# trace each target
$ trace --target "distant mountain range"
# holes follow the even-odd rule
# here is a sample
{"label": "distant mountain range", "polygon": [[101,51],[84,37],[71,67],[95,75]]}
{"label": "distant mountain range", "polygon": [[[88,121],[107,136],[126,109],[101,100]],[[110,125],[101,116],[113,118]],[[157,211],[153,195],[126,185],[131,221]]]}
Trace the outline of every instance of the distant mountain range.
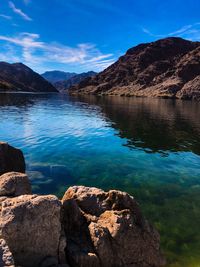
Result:
{"label": "distant mountain range", "polygon": [[92,72],[94,71],[89,71],[89,72],[78,74],[68,79],[61,81],[59,81],[52,84],[56,87],[56,89],[60,91],[64,91],[68,89],[72,86],[78,84],[86,78],[92,77],[96,75],[98,73]]}
{"label": "distant mountain range", "polygon": [[141,44],[128,50],[124,56],[120,57],[118,61],[106,69],[102,72],[91,78],[88,78],[82,81],[77,85],[71,87],[68,93],[75,94],[91,94],[110,95],[133,96],[161,97],[168,98],[195,99],[200,100],[200,42],[194,42],[178,38],[172,37],[170,38],[162,39],[151,43]]}
{"label": "distant mountain range", "polygon": [[42,74],[40,75],[48,81],[52,83],[59,91],[64,91],[71,87],[71,86],[75,85],[79,83],[86,78],[92,77],[96,75],[98,73],[91,71],[79,74],[75,73],[66,72],[60,71],[49,71]]}
{"label": "distant mountain range", "polygon": [[38,74],[25,65],[21,63],[17,63],[11,64],[4,62],[0,62],[0,91],[16,91],[37,92],[57,92],[56,88],[42,77]]}
{"label": "distant mountain range", "polygon": [[22,63],[17,63],[11,64],[4,62],[0,62],[0,91],[17,91],[40,92],[50,92],[67,91],[71,94],[88,94],[109,95],[132,96],[159,97],[169,98],[192,99],[200,100],[200,42],[193,42],[180,38],[170,37],[153,42],[139,45],[128,50],[125,55],[119,58],[119,60],[100,73],[90,72],[80,74],[57,71],[46,72],[41,76]]}
{"label": "distant mountain range", "polygon": [[56,70],[54,71],[49,71],[45,72],[42,74],[40,75],[48,81],[52,83],[53,84],[59,81],[62,81],[67,80],[76,75],[77,75],[77,73],[73,73],[61,71]]}

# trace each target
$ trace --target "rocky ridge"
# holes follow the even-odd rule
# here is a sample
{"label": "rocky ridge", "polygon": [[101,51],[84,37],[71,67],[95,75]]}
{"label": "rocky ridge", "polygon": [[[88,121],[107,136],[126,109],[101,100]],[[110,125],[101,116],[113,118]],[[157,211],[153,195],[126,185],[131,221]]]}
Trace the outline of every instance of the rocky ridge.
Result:
{"label": "rocky ridge", "polygon": [[[26,174],[13,172],[12,165],[6,168],[7,172],[0,176],[0,266],[49,267],[143,267],[155,267],[164,266],[165,262],[160,251],[159,238],[159,234],[147,221],[143,216],[141,212],[138,204],[134,198],[126,193],[114,190],[107,192],[100,189],[81,186],[75,186],[68,188],[61,201],[54,195],[36,195],[32,194],[30,184]],[[9,148],[11,156],[16,154],[16,149],[6,144]],[[1,146],[6,146],[2,141]],[[0,171],[3,172],[0,164]]]}
{"label": "rocky ridge", "polygon": [[57,92],[56,88],[37,73],[25,65],[21,63],[18,63],[10,64],[6,62],[0,62],[0,92],[3,91],[10,92],[14,91],[25,92]]}
{"label": "rocky ridge", "polygon": [[118,61],[94,77],[86,79],[81,82],[76,86],[70,87],[70,94],[87,94],[110,95],[133,96],[156,97],[170,98],[191,99],[200,100],[200,42],[194,42],[182,39],[183,38],[169,37],[171,38],[162,39],[151,43],[141,44],[128,50],[124,56],[120,57]]}

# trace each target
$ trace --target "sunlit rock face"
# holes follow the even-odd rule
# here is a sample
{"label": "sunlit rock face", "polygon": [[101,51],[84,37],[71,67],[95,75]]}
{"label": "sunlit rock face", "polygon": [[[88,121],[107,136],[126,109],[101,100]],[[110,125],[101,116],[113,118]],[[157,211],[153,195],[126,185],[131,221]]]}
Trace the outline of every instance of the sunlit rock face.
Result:
{"label": "sunlit rock face", "polygon": [[124,56],[120,57],[118,61],[94,77],[84,80],[78,85],[71,88],[69,93],[74,94],[78,93],[87,94],[115,95],[130,96],[162,97],[167,98],[195,99],[200,100],[200,42],[193,42],[179,38],[171,37],[153,42],[139,45],[128,50]]}
{"label": "sunlit rock face", "polygon": [[61,234],[60,213],[61,205],[60,201],[54,196],[49,195],[45,196],[29,195],[23,195],[18,197],[4,199],[1,203],[0,224],[1,235],[6,241],[12,253],[17,266],[32,267],[39,266],[48,258],[52,258],[58,265],[59,257],[58,253]]}
{"label": "sunlit rock face", "polygon": [[0,176],[0,196],[11,196],[13,197],[27,194],[31,194],[31,186],[27,175],[23,173],[11,172],[7,173],[6,173]]}
{"label": "sunlit rock face", "polygon": [[69,187],[62,200],[63,206],[63,225],[67,240],[66,254],[70,264],[73,266],[118,267],[126,266],[135,267],[139,267],[161,266],[165,264],[159,249],[159,235],[155,229],[144,219],[137,203],[135,199],[126,193],[118,191],[112,190],[108,192],[99,189],[80,186]]}

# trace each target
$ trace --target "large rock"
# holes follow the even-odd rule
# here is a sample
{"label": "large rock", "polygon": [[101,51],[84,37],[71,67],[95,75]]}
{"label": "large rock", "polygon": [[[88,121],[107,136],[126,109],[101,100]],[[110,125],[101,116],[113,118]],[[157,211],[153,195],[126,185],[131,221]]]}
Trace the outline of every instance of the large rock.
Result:
{"label": "large rock", "polygon": [[0,239],[0,266],[3,267],[14,267],[14,260],[11,252],[10,251],[10,250],[4,239]]}
{"label": "large rock", "polygon": [[152,267],[163,266],[165,263],[160,252],[159,241],[159,235],[155,229],[143,218],[138,205],[134,198],[123,192],[112,190],[108,192],[95,188],[91,188],[80,186],[75,186],[68,189],[63,198],[63,209],[62,220],[67,240],[66,255],[69,262],[72,266],[93,267]]}
{"label": "large rock", "polygon": [[[60,201],[54,196],[49,195],[45,196],[29,195],[25,195],[13,198],[0,198],[1,205],[0,214],[0,236],[5,239],[13,255],[16,265],[26,267],[49,266],[55,266],[64,259],[59,259],[60,253],[60,246],[64,249],[61,231],[60,215],[61,205]],[[44,263],[51,262],[48,265]]]}
{"label": "large rock", "polygon": [[25,171],[25,162],[23,154],[21,150],[15,148],[4,142],[0,142],[0,175],[5,173],[8,172],[12,172],[12,171],[24,173]]}
{"label": "large rock", "polygon": [[8,196],[13,197],[27,194],[31,194],[31,186],[27,175],[23,173],[11,172],[7,173],[6,173],[0,176],[0,196]]}

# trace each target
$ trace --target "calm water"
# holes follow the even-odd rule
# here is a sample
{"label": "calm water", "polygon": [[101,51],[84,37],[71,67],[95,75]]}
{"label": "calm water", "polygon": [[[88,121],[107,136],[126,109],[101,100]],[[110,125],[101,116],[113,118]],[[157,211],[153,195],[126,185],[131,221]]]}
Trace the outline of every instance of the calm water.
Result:
{"label": "calm water", "polygon": [[93,97],[83,98],[72,98],[67,96],[54,94],[50,95],[18,94],[0,94],[0,140],[4,140],[17,147],[22,149],[26,158],[27,168],[35,193],[54,193],[60,196],[65,192],[68,186],[76,184],[99,187],[105,189],[113,188],[127,191],[137,198],[146,216],[157,228],[161,234],[162,247],[168,259],[169,267],[200,267],[200,261],[200,121],[200,104],[195,102],[164,100],[159,99],[125,98],[116,97],[98,98]]}

